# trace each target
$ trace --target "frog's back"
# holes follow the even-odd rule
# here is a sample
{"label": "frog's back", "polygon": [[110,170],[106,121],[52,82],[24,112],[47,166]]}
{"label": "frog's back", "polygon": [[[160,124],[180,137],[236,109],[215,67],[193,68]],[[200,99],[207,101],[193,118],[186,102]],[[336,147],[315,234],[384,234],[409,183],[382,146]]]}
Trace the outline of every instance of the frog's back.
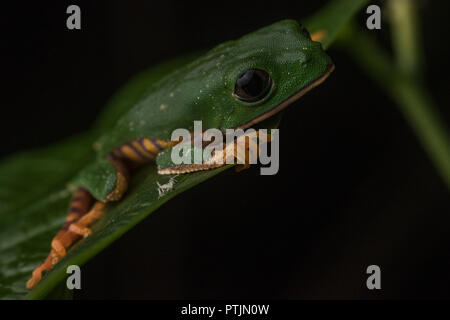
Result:
{"label": "frog's back", "polygon": [[121,118],[147,96],[158,89],[155,86],[159,81],[176,70],[188,64],[197,58],[202,52],[197,52],[172,59],[150,68],[136,75],[130,80],[116,93],[111,97],[106,106],[97,119],[95,126],[96,129],[103,133],[97,141],[95,145],[98,152],[103,156],[112,148],[116,147],[114,139],[110,139],[116,130]]}
{"label": "frog's back", "polygon": [[208,83],[211,83],[211,89],[218,86],[212,83],[223,82],[220,72],[216,72],[219,52],[212,50],[195,60],[186,63],[157,79],[153,77],[139,81],[139,94],[135,94],[136,88],[130,85],[132,95],[131,99],[129,92],[125,92],[116,98],[118,102],[114,107],[108,110],[108,114],[113,111],[116,122],[111,126],[112,121],[108,121],[109,128],[100,138],[96,144],[100,156],[104,157],[108,152],[130,141],[145,138],[150,138],[168,141],[174,129],[181,128],[193,130],[193,120],[205,120],[204,116],[211,113],[205,112],[205,96],[212,98],[216,96],[208,88]]}

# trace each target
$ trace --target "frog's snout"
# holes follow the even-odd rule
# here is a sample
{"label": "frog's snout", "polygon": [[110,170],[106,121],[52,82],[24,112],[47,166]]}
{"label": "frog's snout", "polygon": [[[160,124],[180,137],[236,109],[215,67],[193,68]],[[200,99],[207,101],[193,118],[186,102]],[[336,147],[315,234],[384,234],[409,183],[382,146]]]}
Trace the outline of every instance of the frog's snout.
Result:
{"label": "frog's snout", "polygon": [[302,53],[300,56],[300,63],[303,69],[309,66],[323,66],[328,72],[328,69],[332,69],[333,62],[326,52],[322,48],[321,43],[317,42],[312,42],[306,46],[302,47]]}
{"label": "frog's snout", "polygon": [[302,50],[302,54],[300,60],[301,66],[304,67],[308,66],[314,59],[320,56],[324,53],[321,47],[321,44],[317,42],[312,42],[308,45],[303,47]]}
{"label": "frog's snout", "polygon": [[301,65],[303,68],[307,67],[310,62],[311,62],[312,58],[311,56],[307,56],[303,59],[301,59]]}

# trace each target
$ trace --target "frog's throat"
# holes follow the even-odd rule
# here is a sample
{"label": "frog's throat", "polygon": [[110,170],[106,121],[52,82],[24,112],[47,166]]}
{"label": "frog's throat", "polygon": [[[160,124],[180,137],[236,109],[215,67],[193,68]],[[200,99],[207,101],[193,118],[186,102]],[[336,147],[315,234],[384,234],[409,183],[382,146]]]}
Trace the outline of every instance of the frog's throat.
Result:
{"label": "frog's throat", "polygon": [[326,80],[326,79],[333,71],[335,67],[333,63],[327,67],[326,72],[319,77],[308,85],[302,88],[298,91],[270,110],[269,110],[257,117],[237,127],[238,128],[245,129],[254,125],[274,115],[282,110],[297,100],[305,94]]}

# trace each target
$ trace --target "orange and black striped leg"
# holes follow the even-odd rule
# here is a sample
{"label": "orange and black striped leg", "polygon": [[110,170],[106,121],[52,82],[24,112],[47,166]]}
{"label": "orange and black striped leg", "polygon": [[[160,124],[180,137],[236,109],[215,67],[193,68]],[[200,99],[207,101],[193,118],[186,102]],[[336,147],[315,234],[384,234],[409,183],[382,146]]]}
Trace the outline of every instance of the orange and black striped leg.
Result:
{"label": "orange and black striped leg", "polygon": [[[81,236],[86,237],[91,234],[90,225],[104,215],[106,207],[106,202],[97,201],[89,211],[89,209],[93,201],[92,195],[84,188],[79,188],[74,195],[65,224],[53,239],[51,243],[51,251],[44,263],[34,270],[32,276],[27,283],[27,288],[31,289],[41,280],[43,270],[50,270],[66,253],[66,249],[79,239]],[[116,184],[114,190],[105,196],[106,201],[117,201],[121,199],[128,187],[130,177],[129,170],[144,164],[155,160],[157,154],[162,150],[173,144],[172,142],[166,142],[161,140],[148,138],[142,138],[144,139],[134,140],[112,151],[108,158],[116,170]]]}
{"label": "orange and black striped leg", "polygon": [[108,161],[115,167],[116,183],[115,187],[106,197],[106,201],[117,201],[121,199],[125,193],[127,191],[130,179],[129,166],[124,161],[124,159],[119,159],[112,154],[108,157]]}
{"label": "orange and black striped leg", "polygon": [[139,139],[130,141],[123,145],[113,150],[110,154],[110,161],[112,161],[114,165],[114,160],[118,160],[127,165],[128,169],[132,169],[140,166],[150,162],[154,162],[158,154],[165,149],[177,143],[171,141],[167,142],[162,140],[149,138],[143,138]]}
{"label": "orange and black striped leg", "polygon": [[79,238],[79,235],[70,231],[69,230],[70,225],[81,218],[89,209],[92,203],[93,199],[90,193],[80,186],[74,194],[68,212],[65,223],[53,239],[51,243],[51,250],[46,260],[38,267],[33,271],[32,276],[28,281],[26,285],[28,289],[32,288],[39,282],[42,277],[42,272],[45,270],[50,270],[66,253],[66,249]]}
{"label": "orange and black striped leg", "polygon": [[107,203],[99,201],[97,201],[93,206],[91,210],[80,218],[80,219],[73,223],[69,226],[68,230],[73,233],[84,237],[85,238],[89,236],[92,232],[89,226],[99,219],[104,215]]}

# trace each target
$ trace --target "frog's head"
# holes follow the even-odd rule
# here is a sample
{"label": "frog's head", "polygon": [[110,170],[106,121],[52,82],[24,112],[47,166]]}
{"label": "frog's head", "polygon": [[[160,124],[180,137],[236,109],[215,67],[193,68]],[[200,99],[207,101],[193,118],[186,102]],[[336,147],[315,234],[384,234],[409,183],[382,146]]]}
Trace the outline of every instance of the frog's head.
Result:
{"label": "frog's head", "polygon": [[222,95],[223,116],[221,123],[222,128],[247,128],[268,118],[280,111],[307,92],[325,80],[335,67],[330,58],[323,50],[320,43],[312,41],[309,34],[304,27],[292,20],[284,20],[258,30],[237,40],[224,43],[211,51],[216,56],[221,74],[222,83],[216,94]]}

